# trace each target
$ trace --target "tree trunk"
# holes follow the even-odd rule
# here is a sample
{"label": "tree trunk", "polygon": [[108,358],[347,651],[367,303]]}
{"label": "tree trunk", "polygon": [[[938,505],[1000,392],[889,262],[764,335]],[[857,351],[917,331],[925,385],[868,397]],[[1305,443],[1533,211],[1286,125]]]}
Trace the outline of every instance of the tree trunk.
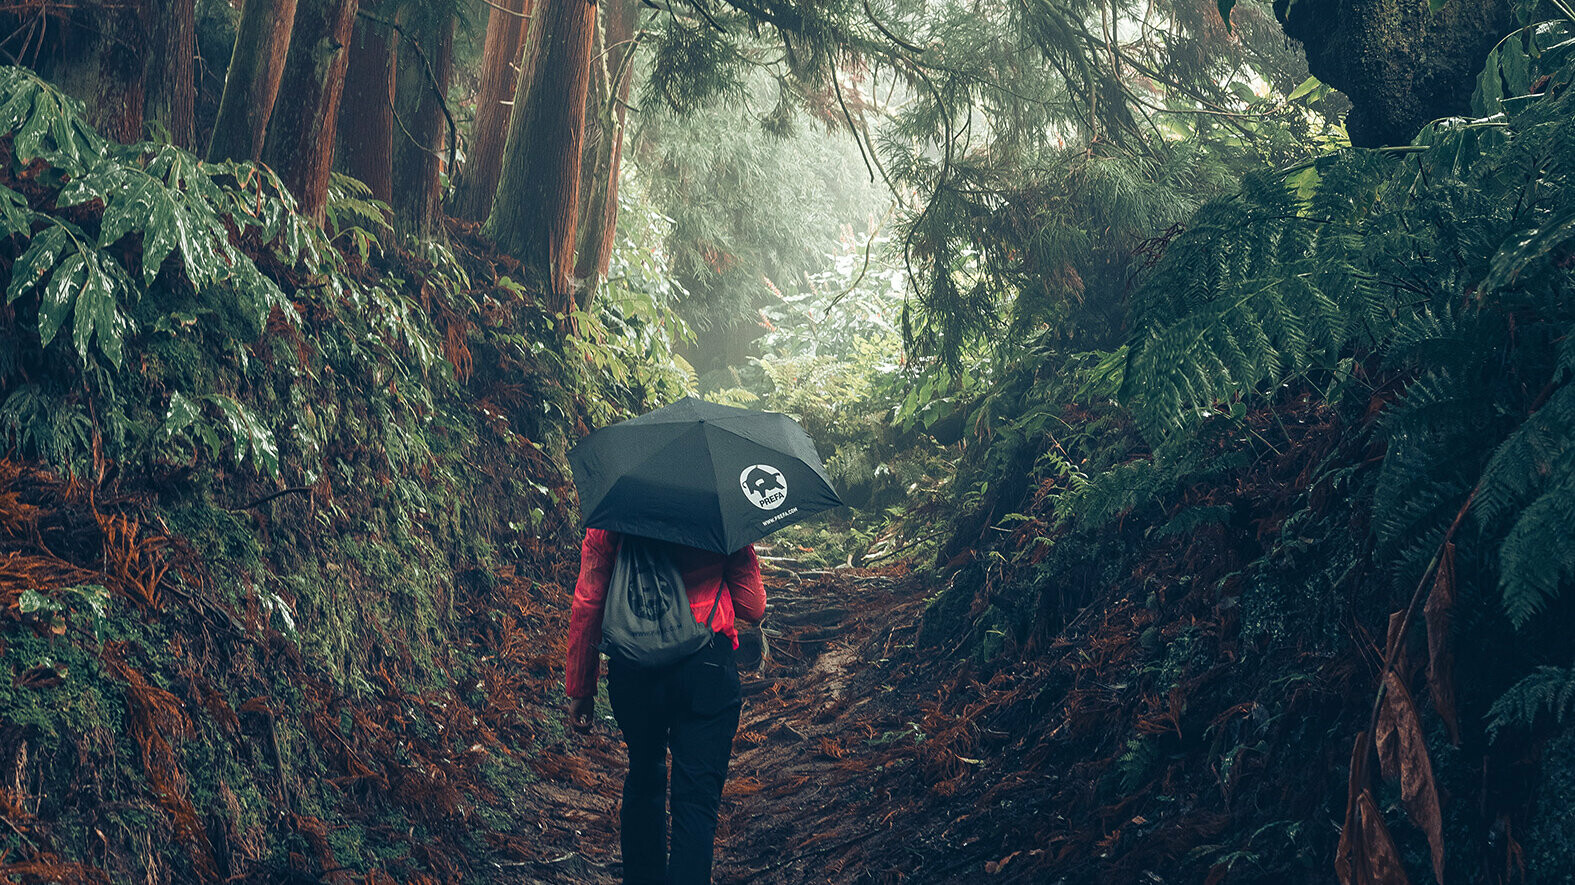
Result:
{"label": "tree trunk", "polygon": [[1438,13],[1431,12],[1428,3],[1408,0],[1275,0],[1274,9],[1287,35],[1303,43],[1311,73],[1346,94],[1354,104],[1346,123],[1353,145],[1366,147],[1409,143],[1425,123],[1440,117],[1467,113],[1476,78],[1489,51],[1515,24],[1509,0],[1446,3]]}
{"label": "tree trunk", "polygon": [[196,52],[196,31],[195,0],[168,0],[166,14],[158,18],[153,44],[158,52],[150,65],[146,113],[148,119],[162,126],[173,144],[188,150],[195,150]]}
{"label": "tree trunk", "polygon": [[593,77],[600,87],[592,92],[598,103],[586,106],[587,162],[592,162],[590,173],[581,185],[587,189],[582,205],[574,275],[579,282],[578,304],[583,309],[588,307],[608,269],[616,232],[617,194],[628,97],[632,78],[630,67],[635,10],[631,0],[607,0],[603,38],[606,50],[597,54],[606,64],[593,63]]}
{"label": "tree trunk", "polygon": [[565,311],[572,305],[572,279],[580,166],[596,4],[582,0],[544,0],[537,5],[527,44],[527,60],[516,94],[496,199],[485,229],[503,249],[522,261],[527,268],[544,276],[554,310]]}
{"label": "tree trunk", "polygon": [[406,38],[399,51],[395,107],[398,121],[393,143],[394,212],[397,229],[417,238],[430,237],[441,210],[440,180],[447,129],[441,99],[447,92],[451,76],[454,18],[451,10],[423,9],[406,29]]}
{"label": "tree trunk", "polygon": [[[359,16],[355,25],[341,101],[336,162],[340,170],[368,185],[374,198],[389,204],[393,201],[394,85],[397,36],[390,27]],[[375,12],[390,4],[385,2],[374,7]]]}
{"label": "tree trunk", "polygon": [[297,0],[246,0],[237,29],[234,47],[207,156],[210,161],[259,159],[284,68],[295,19]]}
{"label": "tree trunk", "polygon": [[509,122],[511,105],[518,85],[520,58],[531,10],[531,0],[505,0],[497,4],[522,15],[516,15],[494,7],[490,13],[483,50],[473,141],[467,152],[466,161],[459,172],[453,209],[456,217],[477,221],[484,220],[490,212],[497,187]]}
{"label": "tree trunk", "polygon": [[300,211],[321,224],[330,172],[338,113],[358,0],[299,0],[280,90],[288,100],[277,105],[270,121],[264,157],[298,201]]}
{"label": "tree trunk", "polygon": [[143,134],[146,74],[149,63],[149,30],[156,16],[147,0],[87,3],[75,9],[65,24],[60,53],[39,59],[39,73],[56,84],[62,91],[85,102],[89,121],[105,136],[124,143],[139,141]]}

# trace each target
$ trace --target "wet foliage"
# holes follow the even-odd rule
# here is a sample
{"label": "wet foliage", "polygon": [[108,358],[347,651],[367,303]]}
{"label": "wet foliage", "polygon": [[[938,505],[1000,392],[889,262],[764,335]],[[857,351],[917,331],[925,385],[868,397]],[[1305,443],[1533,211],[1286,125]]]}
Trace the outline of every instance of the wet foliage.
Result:
{"label": "wet foliage", "polygon": [[556,721],[542,715],[562,650],[543,637],[562,635],[563,533],[571,527],[570,488],[557,459],[589,399],[554,322],[509,275],[515,266],[459,231],[452,246],[384,247],[380,207],[346,181],[336,187],[326,233],[304,223],[269,171],[249,164],[207,164],[169,145],[108,143],[83,123],[79,105],[21,69],[0,69],[1,267],[10,283],[0,325],[0,428],[10,457],[0,462],[0,748],[0,876],[10,881],[455,881],[544,858],[541,830],[516,808],[522,793],[556,769],[542,747],[562,738]]}
{"label": "wet foliage", "polygon": [[1161,257],[1137,282],[1130,342],[1114,352],[1079,354],[1032,343],[1001,363],[1001,383],[976,402],[955,501],[962,514],[936,565],[947,587],[926,611],[919,641],[965,659],[939,710],[960,727],[956,755],[984,761],[927,773],[935,804],[973,821],[954,830],[992,848],[977,859],[1011,864],[1023,881],[1329,881],[1331,869],[1342,882],[1561,880],[1575,867],[1564,827],[1569,805],[1549,792],[1567,773],[1570,584],[1569,395],[1572,151],[1570,29],[1562,20],[1515,31],[1489,57],[1468,118],[1435,122],[1406,149],[1346,151],[1275,174],[1249,175],[1238,192],[1209,203],[1157,244]]}

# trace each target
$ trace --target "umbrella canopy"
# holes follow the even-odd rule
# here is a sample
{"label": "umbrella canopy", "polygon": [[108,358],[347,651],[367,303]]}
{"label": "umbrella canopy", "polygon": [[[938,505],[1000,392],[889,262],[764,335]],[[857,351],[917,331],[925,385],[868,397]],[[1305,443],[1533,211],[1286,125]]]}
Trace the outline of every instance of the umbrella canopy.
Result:
{"label": "umbrella canopy", "polygon": [[728,554],[778,529],[843,504],[830,484],[810,436],[787,415],[725,406],[689,397],[668,406],[591,433],[568,453],[574,479],[579,492],[584,526],[649,537]]}

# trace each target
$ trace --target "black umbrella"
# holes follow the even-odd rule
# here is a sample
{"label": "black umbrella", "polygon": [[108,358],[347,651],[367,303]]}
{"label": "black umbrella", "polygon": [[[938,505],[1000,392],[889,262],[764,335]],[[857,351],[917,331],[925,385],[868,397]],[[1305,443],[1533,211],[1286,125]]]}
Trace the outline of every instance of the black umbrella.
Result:
{"label": "black umbrella", "polygon": [[591,433],[568,453],[580,499],[584,525],[664,540],[723,553],[732,552],[780,528],[842,504],[829,482],[810,436],[787,415],[724,406],[689,397],[668,406]]}

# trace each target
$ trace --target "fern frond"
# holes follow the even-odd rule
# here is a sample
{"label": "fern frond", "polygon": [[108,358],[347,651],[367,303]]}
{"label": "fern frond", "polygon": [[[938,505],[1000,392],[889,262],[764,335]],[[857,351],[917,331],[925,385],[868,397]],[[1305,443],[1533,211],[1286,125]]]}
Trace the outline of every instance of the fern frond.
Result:
{"label": "fern frond", "polygon": [[1484,530],[1496,533],[1503,521],[1543,489],[1555,472],[1575,454],[1575,386],[1567,383],[1553,393],[1542,407],[1518,427],[1495,451],[1483,471],[1473,509],[1474,518]]}
{"label": "fern frond", "polygon": [[1575,669],[1545,665],[1523,678],[1500,696],[1491,706],[1487,715],[1487,730],[1490,740],[1495,740],[1504,729],[1530,729],[1544,713],[1550,714],[1556,724],[1562,724],[1575,702]]}
{"label": "fern frond", "polygon": [[1575,579],[1575,470],[1566,462],[1559,465],[1559,479],[1522,511],[1500,549],[1500,586],[1505,612],[1517,628],[1525,625]]}

